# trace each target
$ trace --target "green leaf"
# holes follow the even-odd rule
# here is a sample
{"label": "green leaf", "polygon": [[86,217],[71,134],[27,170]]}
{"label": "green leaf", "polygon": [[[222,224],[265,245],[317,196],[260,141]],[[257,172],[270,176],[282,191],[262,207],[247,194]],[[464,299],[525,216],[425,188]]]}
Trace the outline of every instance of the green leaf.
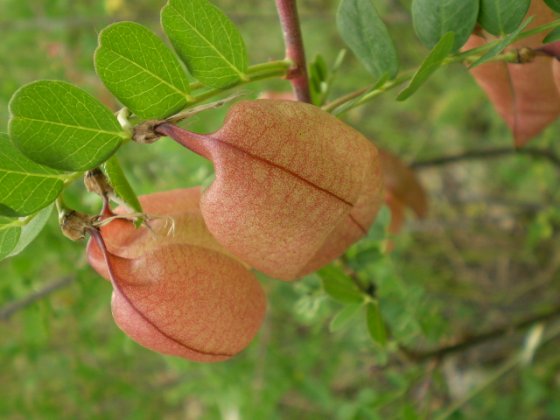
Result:
{"label": "green leaf", "polygon": [[560,13],[560,0],[544,0],[548,7],[554,11]]}
{"label": "green leaf", "polygon": [[372,301],[367,304],[366,313],[367,326],[370,336],[375,343],[380,345],[381,347],[385,347],[387,343],[387,334],[385,324],[377,301]]}
{"label": "green leaf", "polygon": [[472,64],[469,68],[471,69],[475,67],[485,63],[489,61],[499,54],[509,45],[514,42],[516,37],[522,32],[533,19],[533,17],[529,17],[523,24],[519,26],[516,30],[505,37],[498,43],[481,57]]}
{"label": "green leaf", "polygon": [[351,304],[346,306],[334,316],[329,325],[329,332],[335,332],[340,330],[347,326],[358,314],[364,307],[363,303],[361,304]]}
{"label": "green leaf", "polygon": [[543,40],[542,44],[547,44],[555,42],[560,41],[560,27],[558,27],[553,30],[547,34]]}
{"label": "green leaf", "polygon": [[413,25],[416,33],[420,40],[429,48],[433,48],[446,33],[451,32],[455,32],[455,40],[452,51],[457,51],[467,40],[471,34],[476,24],[479,8],[479,0],[414,0],[412,4],[412,11]]}
{"label": "green leaf", "polygon": [[113,113],[88,93],[70,84],[60,81],[37,81],[21,87],[13,96],[10,102],[11,119],[9,125],[10,137],[21,152],[34,161],[58,169],[73,171],[81,171],[93,168],[104,162],[115,152],[127,135],[121,128]]}
{"label": "green leaf", "polygon": [[396,100],[402,101],[411,96],[435,71],[439,69],[446,57],[448,57],[452,50],[455,36],[453,32],[447,32],[440,40],[423,62],[420,67],[413,76],[407,87],[401,91]]}
{"label": "green leaf", "polygon": [[321,55],[317,55],[313,61],[309,64],[309,82],[312,100],[313,105],[321,106],[324,101],[324,96],[327,90],[327,84],[329,75],[328,68],[324,59]]}
{"label": "green leaf", "polygon": [[391,212],[387,205],[383,205],[380,209],[374,221],[367,234],[367,238],[376,241],[380,241],[384,240],[387,236],[388,229],[391,221]]}
{"label": "green leaf", "polygon": [[139,213],[143,213],[142,207],[137,196],[130,185],[126,177],[116,156],[112,156],[104,165],[105,172],[110,184],[117,196],[124,200],[125,203],[134,210]]}
{"label": "green leaf", "polygon": [[162,9],[161,18],[163,28],[177,52],[194,77],[207,86],[218,88],[227,87],[239,81],[247,79],[246,73],[248,66],[247,51],[243,40],[238,30],[228,17],[219,9],[206,0],[169,0],[166,6]]}
{"label": "green leaf", "polygon": [[360,303],[364,301],[364,295],[347,275],[339,268],[330,264],[329,266],[324,267],[317,272],[321,278],[325,292],[332,298],[343,303]]}
{"label": "green leaf", "polygon": [[165,45],[163,41],[147,28],[134,22],[120,22],[109,26],[102,31],[99,37],[99,45],[95,53],[95,66],[97,73],[105,85],[124,105],[141,118],[150,119],[159,119],[167,117],[185,108],[189,100],[189,83],[185,73],[179,61],[170,49]]}
{"label": "green leaf", "polygon": [[19,254],[35,239],[45,226],[52,212],[54,205],[51,205],[43,209],[31,217],[29,221],[21,227],[21,232],[17,244],[7,257],[11,257]]}
{"label": "green leaf", "polygon": [[58,196],[62,190],[64,182],[68,175],[35,163],[23,155],[10,141],[6,134],[0,133],[0,215],[13,217],[32,214],[52,203]]}
{"label": "green leaf", "polygon": [[371,0],[342,0],[337,13],[337,24],[341,37],[375,79],[392,79],[397,76],[399,65],[397,55],[393,42],[383,22],[374,7]]}
{"label": "green leaf", "polygon": [[18,220],[0,217],[0,260],[5,258],[13,251],[17,244],[20,236],[21,230],[17,221]]}
{"label": "green leaf", "polygon": [[510,33],[516,29],[521,23],[529,8],[531,0],[480,0],[480,11],[478,21],[483,28],[490,33],[497,36],[502,36]]}

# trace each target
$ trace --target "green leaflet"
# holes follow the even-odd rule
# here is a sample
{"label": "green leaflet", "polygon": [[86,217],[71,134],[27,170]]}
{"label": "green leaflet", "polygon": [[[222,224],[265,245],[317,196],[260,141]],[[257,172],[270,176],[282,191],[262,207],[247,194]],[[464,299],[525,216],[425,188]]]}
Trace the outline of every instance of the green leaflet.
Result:
{"label": "green leaflet", "polygon": [[106,175],[115,193],[129,206],[135,211],[142,214],[142,207],[137,196],[130,185],[126,177],[116,156],[112,156],[105,164],[104,167]]}
{"label": "green leaflet", "polygon": [[351,304],[347,305],[334,316],[329,325],[330,332],[335,332],[340,330],[348,326],[350,322],[354,320],[364,307],[363,303],[358,304]]}
{"label": "green leaflet", "polygon": [[454,44],[454,32],[449,32],[443,36],[423,62],[420,67],[413,76],[407,87],[401,91],[396,100],[403,101],[409,97],[436,71],[440,68],[443,62],[450,54]]}
{"label": "green leaflet", "polygon": [[148,29],[141,25],[133,22],[120,22],[109,26],[102,31],[99,37],[99,45],[95,53],[95,66],[97,73],[105,85],[124,105],[141,118],[150,119],[159,119],[167,117],[185,108],[189,99],[189,83],[181,64],[164,42]]}
{"label": "green leaflet", "polygon": [[9,254],[8,258],[19,254],[35,239],[45,226],[52,212],[54,206],[52,203],[51,205],[41,210],[31,217],[29,221],[21,227],[21,233],[16,245]]}
{"label": "green leaflet", "polygon": [[560,27],[557,28],[549,32],[543,40],[542,44],[546,44],[554,42],[560,41]]}
{"label": "green leaflet", "polygon": [[360,303],[364,301],[364,296],[348,276],[339,268],[332,265],[321,268],[317,273],[321,277],[324,289],[327,294],[334,299],[342,303]]}
{"label": "green leaflet", "polygon": [[16,246],[20,237],[21,229],[17,223],[17,220],[0,217],[0,260],[6,258],[13,250]]}
{"label": "green leaflet", "polygon": [[35,163],[23,155],[10,141],[7,135],[0,133],[0,215],[13,217],[32,214],[52,203],[58,196],[63,188],[64,182],[68,175]]}
{"label": "green leaflet", "polygon": [[556,12],[560,13],[560,0],[544,0],[548,7]]}
{"label": "green leaflet", "polygon": [[104,162],[115,152],[127,135],[121,128],[113,113],[88,93],[70,84],[60,81],[36,81],[22,87],[14,94],[10,102],[11,118],[9,124],[10,137],[15,145],[21,152],[34,161],[58,169],[72,171],[81,171],[93,168]]}
{"label": "green leaflet", "polygon": [[478,21],[483,28],[490,33],[497,36],[504,35],[511,33],[520,25],[530,6],[531,0],[481,0],[480,5],[480,12]]}
{"label": "green leaflet", "polygon": [[399,65],[395,47],[383,22],[374,7],[371,0],[342,0],[337,13],[337,24],[339,32],[345,42],[376,80],[385,79],[392,79],[397,76]]}
{"label": "green leaflet", "polygon": [[369,334],[373,341],[382,347],[385,347],[387,343],[387,333],[384,321],[377,301],[373,301],[368,303],[366,309],[366,318]]}
{"label": "green leaflet", "polygon": [[429,48],[433,48],[446,33],[451,32],[455,32],[455,40],[452,51],[456,51],[466,42],[473,30],[477,20],[479,8],[479,0],[414,0],[412,4],[412,11],[413,25],[417,35],[422,42]]}
{"label": "green leaflet", "polygon": [[248,64],[247,51],[243,40],[238,30],[228,17],[219,9],[206,0],[169,0],[166,6],[162,9],[161,18],[163,28],[177,52],[194,77],[207,86],[217,88],[226,87],[246,78]]}

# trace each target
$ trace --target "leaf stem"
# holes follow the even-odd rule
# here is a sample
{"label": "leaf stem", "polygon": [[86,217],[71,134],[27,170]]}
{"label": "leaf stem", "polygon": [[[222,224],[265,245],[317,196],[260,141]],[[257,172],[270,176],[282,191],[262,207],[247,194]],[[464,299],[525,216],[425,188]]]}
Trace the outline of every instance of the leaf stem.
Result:
{"label": "leaf stem", "polygon": [[[502,38],[499,38],[486,44],[451,56],[449,59],[452,62],[458,62],[462,61],[466,58],[473,55],[481,55],[494,47],[499,44],[502,40]],[[546,31],[560,27],[560,18],[551,22],[523,32],[513,39],[513,43],[514,42],[521,40]]]}
{"label": "leaf stem", "polygon": [[[280,77],[285,77],[288,73],[292,62],[288,60],[280,60],[278,61],[272,61],[267,63],[263,63],[250,67],[247,73],[247,80],[240,81],[226,88],[214,89],[206,90],[196,95],[193,95],[193,100],[188,106],[204,101],[220,94],[228,90],[250,83],[266,79]],[[190,87],[195,90],[195,84],[199,89],[201,85],[195,83]]]}
{"label": "leaf stem", "polygon": [[305,53],[297,8],[296,0],[276,0],[276,6],[282,28],[286,51],[286,59],[292,61],[293,65],[288,73],[287,78],[291,83],[295,95],[298,100],[304,102],[311,103],[311,97],[307,72]]}
{"label": "leaf stem", "polygon": [[[402,72],[395,78],[384,83],[380,86],[371,86],[367,88],[362,88],[334,100],[322,107],[322,109],[335,115],[339,115],[352,109],[362,105],[370,101],[374,98],[412,79],[417,69],[407,69]],[[442,66],[465,61],[475,61],[487,51],[491,49],[504,40],[501,37],[482,46],[449,56],[444,60]],[[513,39],[514,42],[554,28],[560,27],[560,19],[530,30],[523,32]],[[490,61],[503,61],[508,62],[515,61],[515,56],[509,53],[503,53],[495,57]]]}

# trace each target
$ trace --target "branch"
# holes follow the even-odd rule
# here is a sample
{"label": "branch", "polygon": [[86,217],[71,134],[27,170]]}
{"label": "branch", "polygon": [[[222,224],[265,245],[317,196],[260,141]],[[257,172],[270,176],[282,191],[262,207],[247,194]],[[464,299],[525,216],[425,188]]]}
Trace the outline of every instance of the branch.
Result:
{"label": "branch", "polygon": [[13,302],[6,305],[0,309],[0,321],[7,321],[16,312],[42,299],[48,295],[73,283],[74,279],[73,277],[67,277],[56,281],[35,292],[32,293],[18,301]]}
{"label": "branch", "polygon": [[551,150],[547,149],[524,148],[518,149],[507,147],[502,148],[498,148],[482,150],[476,150],[468,151],[454,155],[447,156],[431,159],[413,162],[409,165],[414,168],[419,169],[436,166],[446,165],[463,161],[485,159],[490,159],[514,155],[525,155],[534,158],[547,160],[559,169],[560,169],[560,157]]}
{"label": "branch", "polygon": [[417,362],[421,362],[433,359],[440,360],[449,355],[470,349],[470,348],[501,337],[511,333],[523,330],[535,324],[548,321],[560,316],[560,304],[549,311],[542,314],[534,315],[521,320],[516,323],[506,325],[475,335],[468,336],[462,340],[454,344],[427,351],[418,351],[409,349],[401,346],[400,350],[411,360]]}
{"label": "branch", "polygon": [[296,0],[276,0],[276,5],[282,28],[286,51],[286,58],[292,61],[292,66],[286,78],[291,82],[297,100],[309,103],[311,102],[311,98],[307,73],[305,54],[297,9]]}

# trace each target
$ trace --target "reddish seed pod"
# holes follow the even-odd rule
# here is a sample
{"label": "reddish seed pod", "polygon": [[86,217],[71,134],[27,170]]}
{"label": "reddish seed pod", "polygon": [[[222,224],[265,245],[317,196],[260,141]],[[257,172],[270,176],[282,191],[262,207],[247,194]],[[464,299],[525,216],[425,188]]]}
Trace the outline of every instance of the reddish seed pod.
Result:
{"label": "reddish seed pod", "polygon": [[[222,251],[222,247],[210,235],[198,210],[199,189],[173,191],[140,197],[145,211],[153,216],[167,216],[160,219],[152,219],[153,227],[136,229],[131,221],[118,218],[101,228],[100,234],[106,245],[106,253],[94,238],[88,243],[88,258],[91,264],[101,275],[113,281],[112,313],[116,323],[125,333],[140,344],[157,352],[183,357],[193,361],[212,362],[224,360],[243,350],[256,334],[263,320],[266,307],[265,295],[257,279],[242,263]],[[173,230],[169,231],[163,222],[173,222]],[[174,216],[177,211],[181,216]]]}
{"label": "reddish seed pod", "polygon": [[[474,68],[471,72],[476,81],[486,93],[498,113],[505,121],[511,130],[517,147],[523,146],[560,116],[560,95],[556,87],[553,74],[554,59],[543,55],[537,55],[531,62],[520,64],[497,62],[486,63]],[[533,0],[526,16],[535,16],[527,30],[549,23],[555,19],[555,15],[542,0]],[[531,37],[523,39],[511,45],[508,49],[517,48],[538,48],[542,46],[542,42],[547,32],[542,32]],[[496,38],[489,34],[482,33],[471,35],[463,50],[479,47]]]}
{"label": "reddish seed pod", "polygon": [[216,175],[214,181],[202,194],[200,209],[209,230],[218,242],[241,260],[270,276],[285,280],[292,280],[315,270],[340,255],[354,242],[366,233],[374,218],[382,201],[382,177],[377,151],[373,145],[357,131],[333,116],[312,105],[286,100],[255,100],[239,102],[232,106],[221,129],[209,135],[194,134],[169,124],[161,124],[157,131],[171,137],[191,150],[213,161]]}

